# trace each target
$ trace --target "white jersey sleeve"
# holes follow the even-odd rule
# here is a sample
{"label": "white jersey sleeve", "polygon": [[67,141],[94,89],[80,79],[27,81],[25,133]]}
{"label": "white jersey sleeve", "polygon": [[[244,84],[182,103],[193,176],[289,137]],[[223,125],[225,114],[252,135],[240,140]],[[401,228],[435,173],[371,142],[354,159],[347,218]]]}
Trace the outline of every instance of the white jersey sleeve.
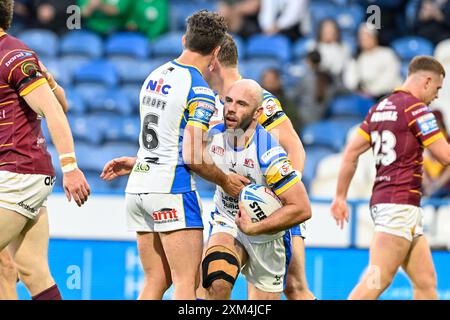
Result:
{"label": "white jersey sleeve", "polygon": [[127,193],[182,193],[195,190],[195,184],[191,172],[182,159],[182,145],[184,130],[187,124],[200,127],[204,130],[208,129],[209,121],[214,111],[214,93],[208,86],[197,68],[180,64],[176,60],[165,64],[153,71],[144,82],[140,94],[140,108],[141,128],[139,143],[138,159],[129,178],[126,190]]}

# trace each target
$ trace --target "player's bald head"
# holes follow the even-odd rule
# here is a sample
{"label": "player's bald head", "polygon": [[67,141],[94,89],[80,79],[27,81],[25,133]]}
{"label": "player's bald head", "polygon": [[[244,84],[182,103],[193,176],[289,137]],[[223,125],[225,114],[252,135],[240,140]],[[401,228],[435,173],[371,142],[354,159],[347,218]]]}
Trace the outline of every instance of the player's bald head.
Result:
{"label": "player's bald head", "polygon": [[236,82],[230,87],[229,92],[238,91],[244,94],[248,101],[255,109],[262,105],[263,97],[263,90],[261,86],[255,81],[251,79],[241,79]]}
{"label": "player's bald head", "polygon": [[0,28],[1,28],[5,31],[9,29],[12,21],[14,1],[12,0],[1,0],[0,3]]}

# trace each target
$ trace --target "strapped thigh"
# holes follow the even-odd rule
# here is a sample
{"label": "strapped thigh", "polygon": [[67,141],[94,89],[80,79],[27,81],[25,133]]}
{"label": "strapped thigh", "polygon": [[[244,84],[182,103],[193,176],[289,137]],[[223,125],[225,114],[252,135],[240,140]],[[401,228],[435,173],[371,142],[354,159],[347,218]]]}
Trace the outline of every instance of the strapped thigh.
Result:
{"label": "strapped thigh", "polygon": [[210,247],[206,252],[202,264],[202,275],[203,281],[202,286],[205,288],[209,288],[214,281],[220,279],[224,280],[228,282],[233,285],[235,282],[240,271],[240,264],[239,259],[236,253],[230,249],[226,247],[219,245]]}

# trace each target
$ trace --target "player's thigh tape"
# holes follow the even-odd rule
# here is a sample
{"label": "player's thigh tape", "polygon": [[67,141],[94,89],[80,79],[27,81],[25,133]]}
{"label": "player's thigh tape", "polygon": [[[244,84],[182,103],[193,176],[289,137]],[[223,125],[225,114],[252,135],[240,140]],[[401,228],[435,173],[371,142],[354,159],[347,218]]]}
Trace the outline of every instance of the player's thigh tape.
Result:
{"label": "player's thigh tape", "polygon": [[220,279],[224,280],[234,285],[240,270],[240,265],[239,260],[235,252],[223,246],[218,245],[212,247],[207,250],[204,258],[202,264],[202,271],[203,280],[202,284],[204,288],[209,288],[214,281]]}

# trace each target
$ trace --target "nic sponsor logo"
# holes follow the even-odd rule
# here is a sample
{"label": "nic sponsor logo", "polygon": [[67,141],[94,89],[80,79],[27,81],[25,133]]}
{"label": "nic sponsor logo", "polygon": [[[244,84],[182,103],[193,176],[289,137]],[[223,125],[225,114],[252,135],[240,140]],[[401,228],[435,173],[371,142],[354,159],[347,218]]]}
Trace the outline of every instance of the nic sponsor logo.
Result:
{"label": "nic sponsor logo", "polygon": [[150,80],[147,85],[146,90],[156,94],[165,95],[169,94],[169,90],[173,87],[170,86],[172,85],[164,84],[164,78],[163,80],[162,78],[157,81],[155,80]]}

